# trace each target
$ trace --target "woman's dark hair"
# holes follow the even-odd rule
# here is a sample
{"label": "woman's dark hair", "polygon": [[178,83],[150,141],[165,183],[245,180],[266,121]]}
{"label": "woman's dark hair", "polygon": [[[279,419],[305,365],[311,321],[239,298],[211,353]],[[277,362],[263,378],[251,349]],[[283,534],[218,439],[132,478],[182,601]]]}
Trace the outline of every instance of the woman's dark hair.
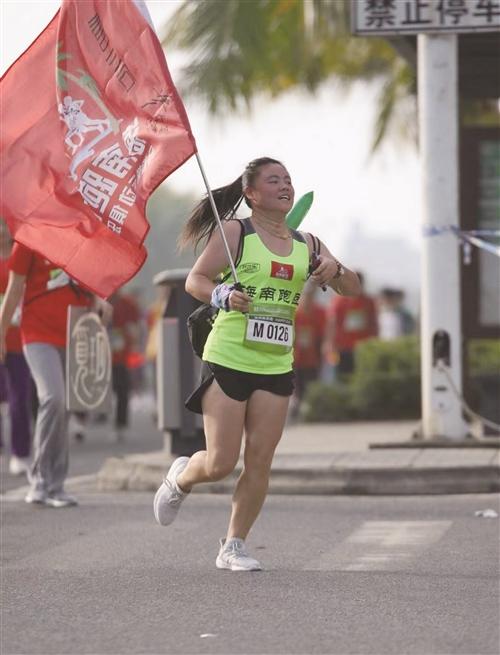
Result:
{"label": "woman's dark hair", "polygon": [[[246,167],[242,175],[230,184],[211,191],[221,220],[229,220],[233,219],[242,201],[244,200],[250,208],[251,204],[244,195],[243,190],[253,185],[261,167],[268,164],[282,164],[279,160],[267,157],[263,157],[252,160]],[[209,239],[217,225],[210,202],[207,194],[193,210],[179,238],[179,246],[183,248],[192,243],[196,246],[205,238]]]}

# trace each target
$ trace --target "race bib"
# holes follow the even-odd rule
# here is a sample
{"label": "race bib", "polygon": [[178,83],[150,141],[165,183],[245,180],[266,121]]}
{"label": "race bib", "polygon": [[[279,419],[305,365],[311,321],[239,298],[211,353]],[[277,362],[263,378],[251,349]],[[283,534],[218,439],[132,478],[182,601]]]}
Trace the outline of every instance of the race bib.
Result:
{"label": "race bib", "polygon": [[367,316],[365,310],[351,310],[346,313],[344,327],[344,331],[347,332],[361,331],[367,329]]}
{"label": "race bib", "polygon": [[122,330],[117,328],[113,328],[110,333],[110,338],[111,348],[113,352],[117,352],[124,349],[126,344],[124,335]]}
{"label": "race bib", "polygon": [[253,305],[251,310],[247,315],[247,319],[244,343],[249,347],[270,352],[281,353],[289,352],[293,346],[294,334],[293,309],[282,305],[263,304],[259,305]]}

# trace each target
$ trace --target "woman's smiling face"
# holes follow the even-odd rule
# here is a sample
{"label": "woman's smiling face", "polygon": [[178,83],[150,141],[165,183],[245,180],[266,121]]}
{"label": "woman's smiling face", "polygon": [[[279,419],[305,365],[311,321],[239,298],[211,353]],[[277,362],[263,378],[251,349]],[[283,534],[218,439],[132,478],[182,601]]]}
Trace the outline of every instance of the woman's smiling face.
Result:
{"label": "woman's smiling face", "polygon": [[281,164],[270,163],[262,166],[259,170],[256,178],[252,186],[245,188],[245,195],[250,201],[253,209],[257,209],[267,212],[278,212],[286,214],[292,208],[294,200],[294,190],[289,173]]}

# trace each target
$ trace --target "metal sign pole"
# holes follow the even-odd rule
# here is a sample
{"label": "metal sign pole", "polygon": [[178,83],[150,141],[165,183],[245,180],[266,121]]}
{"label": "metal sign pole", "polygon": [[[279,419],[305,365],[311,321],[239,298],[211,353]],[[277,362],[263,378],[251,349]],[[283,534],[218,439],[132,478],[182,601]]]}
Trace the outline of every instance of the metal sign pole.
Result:
{"label": "metal sign pole", "polygon": [[[450,439],[464,439],[467,432],[459,400],[453,393],[442,366],[446,368],[456,388],[462,396],[462,343],[460,307],[459,243],[454,234],[449,231],[423,239],[421,290],[421,317],[422,425],[424,438],[443,437]],[[457,34],[438,35],[420,34],[418,38],[418,70],[419,138],[422,176],[423,222],[424,231],[448,225],[459,227],[458,182],[458,59]]]}
{"label": "metal sign pole", "polygon": [[419,140],[421,160],[424,240],[422,258],[421,306],[422,392],[423,438],[441,437],[457,440],[465,438],[467,431],[460,402],[462,391],[462,346],[459,243],[455,235],[460,226],[458,182],[459,174],[458,145],[459,126],[458,117],[458,33],[500,32],[500,16],[493,3],[455,3],[454,11],[448,11],[442,2],[431,0],[424,2],[413,0],[399,0],[395,2],[373,2],[369,0],[351,0],[352,30],[355,34],[392,37],[397,50],[408,49],[407,45],[400,46],[403,35],[418,35],[418,76]]}

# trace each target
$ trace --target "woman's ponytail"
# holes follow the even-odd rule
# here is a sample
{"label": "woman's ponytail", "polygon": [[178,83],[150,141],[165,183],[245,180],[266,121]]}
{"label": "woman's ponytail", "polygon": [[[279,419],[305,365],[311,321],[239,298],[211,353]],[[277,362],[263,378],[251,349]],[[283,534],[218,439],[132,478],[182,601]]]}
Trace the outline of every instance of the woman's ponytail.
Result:
{"label": "woman's ponytail", "polygon": [[[179,238],[179,245],[181,249],[192,243],[197,247],[200,241],[206,238],[209,239],[217,224],[208,195],[207,194],[193,210]],[[221,220],[229,220],[233,218],[243,199],[242,175],[233,182],[226,186],[211,191]]]}

